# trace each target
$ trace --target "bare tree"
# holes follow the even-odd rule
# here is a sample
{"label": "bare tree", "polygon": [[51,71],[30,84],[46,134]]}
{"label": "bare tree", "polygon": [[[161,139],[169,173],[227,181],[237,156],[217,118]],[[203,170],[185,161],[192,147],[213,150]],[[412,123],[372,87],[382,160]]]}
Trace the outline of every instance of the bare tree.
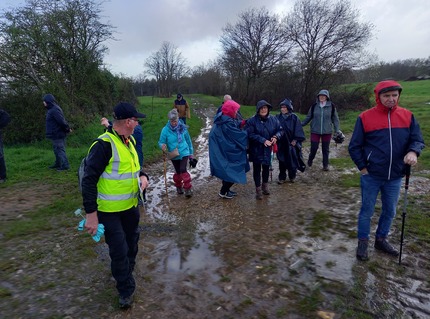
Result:
{"label": "bare tree", "polygon": [[287,15],[285,23],[287,35],[296,45],[295,52],[297,56],[297,69],[302,73],[301,94],[299,109],[301,111],[308,107],[311,100],[318,89],[327,84],[331,76],[338,70],[360,66],[360,58],[365,56],[364,51],[365,46],[372,37],[372,24],[358,22],[358,11],[354,9],[348,0],[340,0],[336,2],[329,0],[298,0],[295,5],[293,11]]}
{"label": "bare tree", "polygon": [[174,87],[178,85],[179,80],[188,73],[188,68],[186,64],[186,61],[178,51],[177,47],[165,40],[159,50],[153,54],[146,60],[145,65],[147,68],[147,74],[155,76],[159,90],[159,95],[167,97],[170,97],[173,91]]}
{"label": "bare tree", "polygon": [[236,90],[236,95],[240,95],[242,100],[246,103],[253,102],[257,99],[257,93],[263,89],[265,81],[271,74],[277,65],[286,60],[290,47],[286,38],[279,20],[276,15],[270,15],[267,9],[263,8],[259,9],[250,9],[240,14],[238,18],[238,22],[234,25],[228,24],[223,30],[223,34],[220,40],[224,53],[222,58],[224,66],[232,81]]}
{"label": "bare tree", "polygon": [[5,12],[0,23],[0,36],[1,40],[0,53],[0,72],[7,80],[10,86],[25,86],[40,90],[50,90],[60,92],[72,102],[80,92],[87,91],[86,84],[99,75],[99,69],[103,62],[103,56],[107,49],[103,42],[108,39],[112,38],[113,27],[100,22],[100,5],[91,0],[83,0],[79,1],[65,0],[50,1],[46,0],[27,0],[25,7]]}

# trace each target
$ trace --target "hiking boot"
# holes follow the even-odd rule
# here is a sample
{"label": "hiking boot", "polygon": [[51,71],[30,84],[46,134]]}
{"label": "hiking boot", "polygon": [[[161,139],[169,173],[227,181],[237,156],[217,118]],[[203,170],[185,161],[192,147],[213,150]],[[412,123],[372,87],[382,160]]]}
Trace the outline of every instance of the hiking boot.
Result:
{"label": "hiking boot", "polygon": [[60,167],[56,164],[54,164],[48,167],[50,169],[56,169]]}
{"label": "hiking boot", "polygon": [[225,193],[221,193],[220,191],[219,196],[222,198],[228,199],[232,199],[235,195],[232,195],[234,194],[230,191],[229,191]]}
{"label": "hiking boot", "polygon": [[328,166],[324,166],[323,169],[323,171],[329,171],[329,167]]}
{"label": "hiking boot", "polygon": [[176,187],[177,194],[182,195],[180,194],[184,194],[184,191],[182,187]]}
{"label": "hiking boot", "polygon": [[60,167],[55,170],[59,171],[65,171],[69,170],[69,167]]}
{"label": "hiking boot", "polygon": [[363,261],[367,261],[368,259],[368,240],[359,240],[358,242],[358,246],[356,251],[356,255],[357,259]]}
{"label": "hiking boot", "polygon": [[190,198],[193,194],[192,188],[188,188],[190,189],[185,189],[185,196],[188,198]]}
{"label": "hiking boot", "polygon": [[290,183],[294,183],[295,182],[295,178],[290,178],[289,181]]}
{"label": "hiking boot", "polygon": [[257,200],[261,200],[263,199],[261,187],[256,187],[256,198]]}
{"label": "hiking boot", "polygon": [[123,309],[127,309],[130,308],[133,302],[133,295],[132,295],[128,297],[119,297],[119,308]]}
{"label": "hiking boot", "polygon": [[268,183],[263,183],[262,186],[262,193],[265,195],[270,195],[270,193],[268,187]]}
{"label": "hiking boot", "polygon": [[5,178],[0,178],[0,183],[5,183],[7,179]]}
{"label": "hiking boot", "polygon": [[308,159],[307,163],[308,167],[311,167],[313,162],[313,161]]}
{"label": "hiking boot", "polygon": [[381,251],[393,256],[398,256],[399,254],[398,250],[396,250],[391,244],[390,245],[386,239],[379,239],[375,240],[374,248]]}
{"label": "hiking boot", "polygon": [[278,180],[277,184],[278,183],[280,185],[286,183],[286,180]]}

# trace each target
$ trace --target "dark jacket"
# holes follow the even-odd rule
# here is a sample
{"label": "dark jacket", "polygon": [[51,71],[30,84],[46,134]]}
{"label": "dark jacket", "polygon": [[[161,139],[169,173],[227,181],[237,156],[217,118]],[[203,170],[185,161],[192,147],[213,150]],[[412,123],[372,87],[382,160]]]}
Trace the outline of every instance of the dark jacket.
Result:
{"label": "dark jacket", "polygon": [[2,129],[6,127],[9,123],[11,121],[11,117],[10,116],[5,110],[1,109],[0,110],[0,129]]}
{"label": "dark jacket", "polygon": [[419,125],[410,111],[397,105],[390,109],[381,104],[379,97],[379,92],[386,87],[391,87],[396,85],[400,86],[396,81],[382,81],[375,87],[376,106],[361,113],[356,122],[349,146],[349,154],[359,170],[367,168],[369,174],[378,177],[388,180],[404,176],[404,157],[409,151],[413,151],[419,156],[424,146],[424,142]]}
{"label": "dark jacket", "polygon": [[300,145],[305,139],[305,135],[300,120],[296,114],[292,113],[288,113],[286,116],[279,114],[276,116],[281,126],[285,133],[281,139],[278,143],[278,159],[283,162],[282,154],[284,151],[288,152],[289,144],[294,140]]}
{"label": "dark jacket", "polygon": [[46,102],[47,113],[46,114],[46,137],[49,139],[61,139],[65,138],[70,131],[70,127],[68,123],[65,119],[62,109],[56,104],[55,99],[52,94],[45,95],[43,100]]}
{"label": "dark jacket", "polygon": [[[277,118],[269,114],[263,118],[258,113],[260,108],[268,104],[270,112],[271,105],[264,101],[259,101],[257,104],[257,113],[246,122],[246,129],[248,133],[249,143],[249,161],[259,164],[270,165],[271,161],[271,154],[272,150],[271,147],[266,147],[263,143],[267,140],[271,140],[271,138],[275,136],[279,142],[284,133],[281,126]],[[259,103],[264,102],[266,103]]]}
{"label": "dark jacket", "polygon": [[215,119],[214,124],[209,135],[209,149],[210,167],[211,175],[219,178],[224,181],[244,184],[247,182],[246,177],[246,172],[250,170],[246,152],[248,139],[247,132],[240,129],[241,121],[219,113]]}
{"label": "dark jacket", "polygon": [[[99,179],[109,162],[112,156],[112,148],[111,143],[98,139],[91,147],[86,158],[85,171],[82,180],[82,192],[84,209],[86,213],[91,213],[97,210],[97,194],[98,196],[97,184]],[[118,135],[111,125],[107,130],[109,132]],[[147,174],[141,171],[140,176],[144,175],[148,178]]]}

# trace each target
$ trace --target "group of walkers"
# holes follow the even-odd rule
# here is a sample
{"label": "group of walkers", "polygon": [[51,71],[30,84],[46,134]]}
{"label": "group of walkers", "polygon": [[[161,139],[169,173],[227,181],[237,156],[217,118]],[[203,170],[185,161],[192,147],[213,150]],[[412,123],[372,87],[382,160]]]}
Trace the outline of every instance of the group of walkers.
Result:
{"label": "group of walkers", "polygon": [[234,183],[246,183],[246,174],[250,169],[249,162],[252,162],[253,176],[256,192],[255,199],[262,200],[264,195],[270,195],[269,179],[273,158],[275,153],[279,163],[278,185],[286,182],[288,176],[289,182],[294,182],[298,171],[304,172],[306,166],[303,160],[302,143],[306,138],[302,127],[311,121],[311,150],[308,161],[308,167],[312,166],[321,139],[323,155],[323,171],[329,171],[329,147],[333,130],[340,134],[338,113],[331,101],[327,90],[321,90],[317,96],[317,100],[311,108],[303,123],[293,111],[292,101],[287,98],[279,103],[280,113],[275,116],[269,114],[273,106],[263,99],[257,102],[255,115],[247,120],[243,119],[239,112],[240,106],[229,95],[225,95],[223,104],[218,110],[209,138],[209,153],[211,174],[223,180],[219,196],[227,199],[231,199],[238,194],[230,189]]}
{"label": "group of walkers", "polygon": [[[310,122],[311,138],[311,148],[306,166],[311,167],[320,143],[322,144],[323,170],[329,171],[329,148],[333,131],[336,138],[345,138],[339,127],[339,118],[335,105],[331,102],[328,90],[321,90],[317,96],[317,100],[310,108],[305,119],[301,122],[293,112],[293,106],[288,98],[280,103],[280,114],[273,116],[269,114],[272,106],[264,100],[258,101],[255,115],[246,121],[238,117],[240,105],[228,98],[219,110],[209,137],[209,149],[211,174],[223,180],[219,197],[230,199],[238,194],[229,188],[235,183],[246,184],[246,174],[250,169],[248,161],[252,162],[254,183],[256,188],[256,198],[261,199],[270,193],[268,186],[269,173],[273,151],[276,152],[279,163],[279,184],[285,183],[287,175],[291,183],[295,179],[297,170],[305,171],[302,155],[302,143],[305,139],[302,127]],[[361,184],[362,203],[358,218],[358,241],[356,256],[358,260],[368,260],[369,234],[377,197],[381,194],[382,208],[375,237],[374,248],[393,256],[398,256],[399,252],[389,243],[387,239],[396,210],[400,193],[401,181],[407,167],[417,163],[417,159],[424,147],[424,142],[420,128],[412,113],[398,105],[402,87],[396,81],[382,81],[374,88],[376,106],[360,114],[356,122],[348,149],[351,157],[361,174],[360,180]]]}
{"label": "group of walkers", "polygon": [[[278,115],[271,115],[272,105],[263,99],[257,102],[255,115],[246,120],[241,116],[239,104],[226,95],[223,103],[215,116],[213,126],[209,136],[209,154],[211,174],[223,181],[218,195],[224,199],[232,199],[238,194],[230,188],[236,183],[245,184],[251,161],[257,201],[270,194],[268,185],[270,170],[275,153],[279,162],[278,183],[295,182],[297,170],[304,171],[306,166],[302,154],[302,144],[305,139],[303,126],[310,123],[311,145],[307,166],[312,166],[320,141],[322,145],[322,167],[325,172],[329,169],[329,149],[332,133],[340,133],[338,114],[327,90],[321,90],[303,122],[294,114],[291,100],[287,98],[279,103],[280,111]],[[149,186],[149,177],[143,169],[143,155],[141,148],[143,132],[139,132],[139,119],[146,117],[131,104],[123,102],[115,106],[111,123],[103,117],[102,124],[107,128],[91,145],[85,160],[84,172],[81,183],[84,209],[86,213],[85,227],[89,234],[96,235],[100,223],[104,225],[105,237],[111,260],[111,270],[118,291],[120,308],[127,308],[131,306],[136,285],[133,275],[138,249],[140,213],[138,195]],[[405,165],[415,165],[425,144],[418,124],[412,113],[398,105],[402,87],[396,81],[381,81],[375,88],[376,106],[360,114],[356,122],[349,146],[349,154],[360,172],[362,203],[358,217],[356,258],[367,261],[371,222],[378,194],[381,194],[382,207],[376,232],[374,248],[393,256],[400,254],[387,240],[398,202]],[[160,148],[172,162],[175,171],[173,178],[177,193],[190,197],[193,193],[190,174],[187,170],[188,163],[195,163],[193,146],[185,120],[190,117],[190,108],[183,96],[178,94],[158,142]],[[70,168],[65,152],[65,137],[71,130],[52,93],[42,97],[47,111],[47,137],[52,140],[56,161],[51,167],[61,171]],[[2,143],[0,134],[0,183],[6,180]],[[11,117],[0,109],[0,130],[7,124]]]}

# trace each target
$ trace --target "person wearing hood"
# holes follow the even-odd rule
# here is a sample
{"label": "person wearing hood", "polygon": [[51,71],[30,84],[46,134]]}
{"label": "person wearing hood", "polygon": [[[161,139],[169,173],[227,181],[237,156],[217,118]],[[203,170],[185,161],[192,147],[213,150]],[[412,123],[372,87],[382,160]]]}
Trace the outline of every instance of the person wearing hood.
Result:
{"label": "person wearing hood", "polygon": [[2,183],[6,182],[7,176],[6,165],[4,155],[3,143],[2,134],[2,130],[8,125],[11,120],[10,116],[4,109],[0,109],[0,183]]}
{"label": "person wearing hood", "polygon": [[374,248],[390,255],[397,257],[399,253],[387,240],[391,225],[396,213],[396,208],[400,194],[402,179],[405,173],[405,165],[416,165],[418,157],[424,147],[424,142],[419,125],[412,112],[399,106],[398,104],[402,88],[400,84],[391,80],[378,82],[374,90],[376,101],[376,106],[361,113],[357,119],[348,149],[351,157],[361,174],[360,178],[362,203],[358,217],[357,235],[358,241],[356,256],[359,260],[368,260],[368,247],[371,222],[378,194],[381,194],[382,207],[375,236]]}
{"label": "person wearing hood", "polygon": [[162,129],[158,143],[163,152],[170,152],[177,150],[178,155],[172,158],[171,161],[174,167],[175,171],[173,175],[173,180],[178,194],[184,194],[187,198],[192,196],[192,191],[191,176],[187,171],[187,166],[189,157],[193,156],[193,151],[194,153],[192,142],[187,127],[180,119],[176,109],[172,109],[168,114],[168,121],[165,127]]}
{"label": "person wearing hood", "polygon": [[333,131],[337,133],[340,132],[338,114],[335,105],[331,100],[328,90],[322,90],[318,93],[316,102],[310,108],[306,117],[301,124],[304,126],[311,122],[310,126],[311,132],[311,147],[308,159],[308,166],[311,167],[319,146],[320,140],[322,145],[323,167],[324,172],[329,170],[329,149]]}
{"label": "person wearing hood", "polygon": [[178,110],[179,118],[185,125],[187,117],[189,120],[190,116],[190,109],[189,105],[185,99],[184,99],[182,94],[178,93],[177,95],[177,99],[174,102],[174,109]]}
{"label": "person wearing hood", "polygon": [[46,117],[46,137],[52,141],[53,149],[55,157],[55,163],[49,167],[58,171],[69,170],[69,164],[68,159],[66,153],[66,144],[65,142],[67,134],[72,131],[69,125],[64,116],[63,111],[57,103],[54,96],[51,94],[46,94],[43,98],[43,104],[47,110]]}
{"label": "person wearing hood", "polygon": [[305,135],[300,120],[297,115],[293,113],[293,106],[291,101],[289,98],[285,99],[279,104],[280,108],[280,113],[276,116],[280,123],[285,133],[281,139],[277,143],[278,147],[277,156],[279,163],[279,169],[278,184],[282,184],[286,182],[287,174],[287,169],[290,182],[294,182],[298,169],[303,172],[305,167],[302,156],[302,143],[305,139]]}
{"label": "person wearing hood", "polygon": [[273,106],[264,100],[261,100],[257,102],[255,115],[246,121],[246,129],[248,133],[249,145],[249,161],[253,163],[253,177],[256,190],[256,199],[261,200],[263,195],[270,195],[268,184],[271,161],[272,147],[274,147],[284,134],[281,126],[277,118],[269,114],[269,113]]}
{"label": "person wearing hood", "polygon": [[237,102],[230,99],[224,102],[221,108],[221,112],[216,116],[213,126],[209,135],[209,154],[211,175],[222,179],[222,186],[219,193],[220,198],[231,199],[238,194],[230,189],[236,183],[247,184],[246,174],[250,169],[246,151],[248,142],[247,132],[241,129],[241,119],[237,118],[240,106]]}

